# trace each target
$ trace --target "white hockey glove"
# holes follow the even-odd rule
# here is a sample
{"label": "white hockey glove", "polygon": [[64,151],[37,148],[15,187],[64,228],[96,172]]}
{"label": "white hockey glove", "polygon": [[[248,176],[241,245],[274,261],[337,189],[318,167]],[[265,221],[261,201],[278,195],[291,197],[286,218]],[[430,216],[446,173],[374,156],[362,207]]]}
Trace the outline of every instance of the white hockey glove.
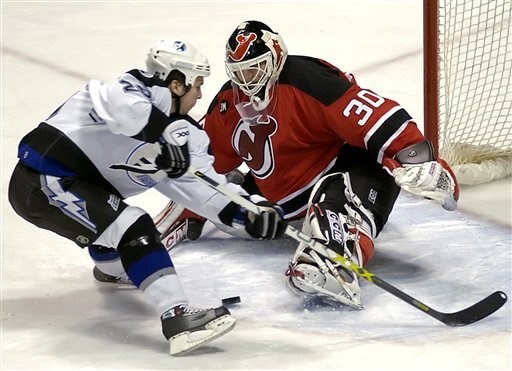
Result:
{"label": "white hockey glove", "polygon": [[159,141],[160,145],[160,152],[155,161],[156,166],[167,173],[170,178],[176,178],[182,176],[187,170],[190,164],[190,157],[187,144],[189,133],[188,121],[180,119],[171,123],[165,128]]}
{"label": "white hockey glove", "polygon": [[413,194],[421,196],[441,204],[444,209],[451,211],[456,209],[459,195],[459,190],[456,178],[449,166],[444,160],[440,159],[435,160],[430,142],[425,141],[403,149],[392,159],[388,158],[384,160],[383,165],[393,176],[397,185],[403,189]]}
{"label": "white hockey glove", "polygon": [[258,195],[252,195],[248,198],[259,207],[260,213],[256,214],[232,202],[223,209],[219,215],[220,220],[225,224],[232,227],[242,226],[251,237],[257,239],[266,239],[270,240],[282,237],[286,231],[287,223],[283,217],[284,213],[278,205],[273,204],[264,198]]}

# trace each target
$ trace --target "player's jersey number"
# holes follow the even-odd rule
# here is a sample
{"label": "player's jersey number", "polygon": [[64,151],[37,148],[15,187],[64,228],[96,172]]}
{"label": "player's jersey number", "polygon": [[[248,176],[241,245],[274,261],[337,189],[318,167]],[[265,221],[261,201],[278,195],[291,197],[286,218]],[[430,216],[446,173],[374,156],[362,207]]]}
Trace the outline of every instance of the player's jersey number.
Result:
{"label": "player's jersey number", "polygon": [[134,84],[133,83],[123,79],[122,78],[119,82],[123,85],[123,90],[126,92],[131,92],[140,93],[146,97],[151,99],[151,90],[145,86],[144,85]]}
{"label": "player's jersey number", "polygon": [[374,112],[374,108],[380,107],[385,101],[385,99],[374,93],[367,90],[362,90],[357,93],[357,98],[352,99],[348,104],[343,111],[343,115],[347,118],[352,115],[356,115],[359,119],[357,123],[361,126],[364,126]]}

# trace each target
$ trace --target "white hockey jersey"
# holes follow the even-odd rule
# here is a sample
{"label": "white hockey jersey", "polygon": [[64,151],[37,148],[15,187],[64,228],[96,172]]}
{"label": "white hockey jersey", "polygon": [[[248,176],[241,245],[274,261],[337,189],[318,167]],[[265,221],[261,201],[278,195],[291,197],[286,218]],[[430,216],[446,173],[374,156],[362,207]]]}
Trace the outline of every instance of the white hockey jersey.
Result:
{"label": "white hockey jersey", "polygon": [[[190,130],[188,143],[192,166],[222,184],[227,184],[225,177],[216,173],[212,168],[213,157],[208,154],[209,138],[193,119],[187,116],[170,116],[171,106],[171,94],[161,81],[139,70],[132,70],[107,83],[91,80],[86,87],[78,91],[35,129],[22,139],[19,149],[19,158],[26,165],[43,174],[58,176],[79,176],[114,190],[124,198],[139,194],[153,187],[168,197],[215,222],[219,222],[218,213],[231,201],[188,173],[177,179],[170,179],[164,171],[157,169],[154,162],[161,149],[158,141],[165,127],[174,120],[187,120]],[[246,194],[239,186],[228,184],[235,193]]]}

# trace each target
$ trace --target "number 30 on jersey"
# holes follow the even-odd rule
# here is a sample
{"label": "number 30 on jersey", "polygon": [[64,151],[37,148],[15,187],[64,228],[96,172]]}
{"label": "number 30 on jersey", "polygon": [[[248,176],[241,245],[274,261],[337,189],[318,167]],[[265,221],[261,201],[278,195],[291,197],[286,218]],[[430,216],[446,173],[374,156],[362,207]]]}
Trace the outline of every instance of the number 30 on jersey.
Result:
{"label": "number 30 on jersey", "polygon": [[351,100],[343,111],[343,115],[348,118],[350,115],[354,115],[359,116],[358,125],[364,126],[374,112],[374,108],[378,108],[385,102],[384,98],[374,93],[367,90],[362,90],[357,93],[357,97],[360,99],[355,98]]}

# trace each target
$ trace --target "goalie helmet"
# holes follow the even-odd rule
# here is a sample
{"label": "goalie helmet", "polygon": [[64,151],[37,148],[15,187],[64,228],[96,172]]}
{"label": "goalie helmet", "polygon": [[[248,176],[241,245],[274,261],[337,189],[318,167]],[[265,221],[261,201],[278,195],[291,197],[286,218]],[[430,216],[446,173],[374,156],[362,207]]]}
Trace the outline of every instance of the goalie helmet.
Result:
{"label": "goalie helmet", "polygon": [[185,41],[177,39],[169,39],[165,40],[161,40],[152,45],[146,59],[146,66],[147,72],[153,74],[165,82],[172,70],[177,70],[185,75],[185,85],[192,85],[198,76],[208,77],[210,74],[210,65],[208,59],[193,46]]}
{"label": "goalie helmet", "polygon": [[225,65],[227,74],[231,80],[250,100],[256,110],[261,111],[267,107],[272,97],[272,88],[278,79],[287,57],[287,49],[282,37],[265,24],[258,21],[247,21],[240,24],[228,39],[226,47]]}

